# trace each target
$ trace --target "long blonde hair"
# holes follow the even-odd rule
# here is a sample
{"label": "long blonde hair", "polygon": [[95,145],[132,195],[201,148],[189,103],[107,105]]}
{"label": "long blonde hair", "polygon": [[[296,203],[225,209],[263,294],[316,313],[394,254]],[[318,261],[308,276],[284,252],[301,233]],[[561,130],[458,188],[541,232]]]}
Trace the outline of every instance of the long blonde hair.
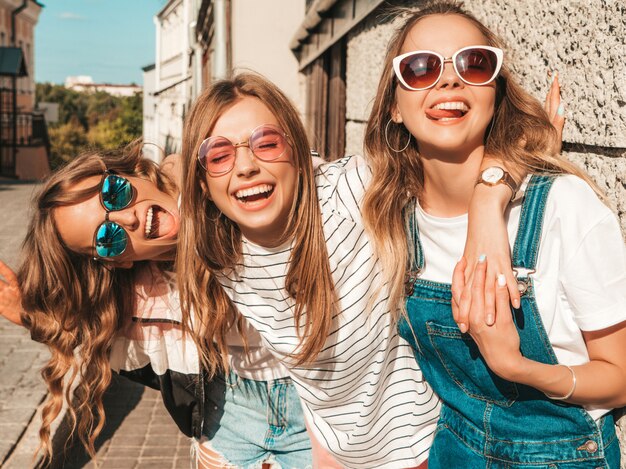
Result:
{"label": "long blonde hair", "polygon": [[[159,177],[156,164],[141,157],[141,143],[136,142],[123,149],[103,153],[91,152],[83,154],[50,176],[44,183],[34,200],[34,211],[23,246],[24,260],[18,272],[23,308],[22,321],[29,329],[33,339],[48,346],[52,356],[41,372],[49,391],[49,396],[43,408],[40,434],[40,449],[44,454],[44,462],[53,459],[49,428],[61,411],[64,398],[68,406],[72,429],[68,439],[76,432],[89,455],[95,456],[94,442],[104,426],[105,419],[102,398],[111,380],[109,353],[115,334],[121,327],[125,318],[130,318],[135,308],[135,275],[143,266],[137,263],[133,269],[112,269],[86,255],[73,252],[64,243],[58,232],[54,217],[55,208],[77,204],[90,198],[100,190],[99,184],[79,191],[72,188],[86,178],[102,175],[105,168],[122,175],[141,177],[153,181],[161,191],[173,192],[172,182]],[[75,398],[70,393],[73,382],[77,382]]]}
{"label": "long blonde hair", "polygon": [[[393,58],[400,54],[406,38],[412,28],[423,18],[433,15],[459,15],[473,23],[486,38],[486,45],[502,48],[501,41],[491,31],[472,15],[464,10],[460,2],[429,2],[419,10],[407,8],[397,10],[399,14],[407,18],[396,30],[389,43],[377,92],[365,132],[365,152],[372,170],[371,182],[364,197],[363,210],[365,226],[374,240],[378,255],[382,262],[386,280],[390,283],[390,303],[402,308],[403,302],[405,269],[399,266],[407,266],[409,258],[405,229],[406,221],[403,210],[410,200],[419,197],[423,186],[423,169],[420,159],[416,139],[412,137],[408,148],[401,152],[392,151],[389,147],[402,148],[407,142],[407,129],[399,125],[390,125],[386,138],[385,129],[396,101],[395,91],[398,84],[392,68]],[[513,174],[542,171],[574,174],[584,179],[597,190],[596,186],[580,169],[553,153],[557,134],[541,104],[515,82],[505,63],[496,81],[496,101],[494,115],[486,133],[485,154],[499,158]]]}
{"label": "long blonde hair", "polygon": [[216,82],[199,97],[185,122],[182,155],[183,159],[182,216],[177,263],[177,268],[183,316],[201,353],[203,364],[211,375],[228,369],[225,334],[239,316],[216,276],[235,267],[242,257],[242,239],[239,227],[221,213],[202,188],[201,183],[206,176],[196,157],[200,144],[210,133],[223,112],[245,97],[256,97],[270,110],[288,136],[292,148],[293,160],[299,175],[286,229],[281,241],[293,240],[285,286],[288,293],[296,302],[294,316],[302,342],[293,357],[299,364],[312,360],[322,348],[330,329],[334,304],[334,288],[326,248],[311,161],[310,151],[304,128],[292,103],[277,87],[259,75],[243,72],[231,79]]}

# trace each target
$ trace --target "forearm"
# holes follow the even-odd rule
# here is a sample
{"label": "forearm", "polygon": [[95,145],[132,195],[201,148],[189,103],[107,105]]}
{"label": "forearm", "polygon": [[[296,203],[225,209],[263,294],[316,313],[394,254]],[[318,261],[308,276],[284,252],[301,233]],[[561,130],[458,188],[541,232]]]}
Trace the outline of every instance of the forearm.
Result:
{"label": "forearm", "polygon": [[[565,402],[581,405],[590,405],[608,408],[622,407],[626,405],[626,373],[620,366],[601,360],[593,360],[585,364],[571,367],[576,377],[576,385],[570,398]],[[550,396],[563,396],[569,393],[573,385],[573,375],[567,367],[560,365],[550,365],[523,358],[518,374],[512,379],[521,384],[532,386]]]}

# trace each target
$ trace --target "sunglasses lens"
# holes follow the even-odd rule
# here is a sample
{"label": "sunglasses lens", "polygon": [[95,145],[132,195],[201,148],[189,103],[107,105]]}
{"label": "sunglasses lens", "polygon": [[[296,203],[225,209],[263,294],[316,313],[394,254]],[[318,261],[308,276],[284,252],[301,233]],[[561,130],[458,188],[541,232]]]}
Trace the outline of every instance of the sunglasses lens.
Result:
{"label": "sunglasses lens", "polygon": [[482,85],[491,81],[495,74],[498,68],[498,57],[495,52],[487,49],[479,48],[471,48],[460,52],[456,57],[455,66],[461,78],[469,84]]}
{"label": "sunglasses lens", "polygon": [[437,56],[433,54],[425,52],[420,52],[408,56],[401,60],[399,66],[400,73],[405,82],[410,88],[417,89],[424,89],[433,85],[437,80],[441,72],[441,59]]}
{"label": "sunglasses lens", "polygon": [[235,149],[232,143],[224,137],[215,137],[204,141],[201,146],[199,152],[199,160],[204,169],[213,174],[220,174],[228,172],[233,167],[235,156]]}
{"label": "sunglasses lens", "polygon": [[132,185],[127,179],[114,175],[107,175],[104,180],[102,186],[102,204],[110,211],[120,210],[128,206],[132,200]]}
{"label": "sunglasses lens", "polygon": [[287,142],[284,135],[281,130],[272,126],[262,126],[254,131],[250,138],[250,146],[255,156],[264,161],[272,161],[277,159],[284,154],[287,146]]}
{"label": "sunglasses lens", "polygon": [[114,222],[106,221],[100,225],[96,232],[95,241],[95,247],[97,255],[104,258],[114,257],[118,256],[124,252],[127,246],[128,240],[127,233],[121,226]]}

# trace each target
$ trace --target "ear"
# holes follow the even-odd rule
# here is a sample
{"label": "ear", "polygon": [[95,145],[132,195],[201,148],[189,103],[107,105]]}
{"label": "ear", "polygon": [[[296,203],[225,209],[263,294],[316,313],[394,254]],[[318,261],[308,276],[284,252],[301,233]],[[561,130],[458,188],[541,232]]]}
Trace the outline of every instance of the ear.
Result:
{"label": "ear", "polygon": [[399,124],[403,122],[402,116],[398,107],[397,102],[396,103],[395,101],[390,110],[391,118],[396,124]]}
{"label": "ear", "polygon": [[202,190],[205,196],[208,200],[212,200],[211,197],[208,187],[205,180],[201,179],[199,182]]}

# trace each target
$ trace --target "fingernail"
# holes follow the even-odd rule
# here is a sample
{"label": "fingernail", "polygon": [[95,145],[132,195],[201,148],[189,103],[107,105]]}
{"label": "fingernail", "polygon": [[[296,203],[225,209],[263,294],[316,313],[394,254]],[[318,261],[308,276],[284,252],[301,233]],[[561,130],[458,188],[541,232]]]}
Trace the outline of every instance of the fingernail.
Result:
{"label": "fingernail", "polygon": [[513,302],[513,305],[515,309],[519,309],[520,307],[520,301],[517,299],[516,298]]}
{"label": "fingernail", "polygon": [[504,275],[505,274],[498,274],[497,279],[497,281],[498,285],[502,287],[506,285],[506,279]]}
{"label": "fingernail", "polygon": [[486,258],[486,254],[481,254],[478,259],[478,262],[481,263],[485,262]]}
{"label": "fingernail", "polygon": [[561,103],[558,108],[557,110],[557,114],[560,116],[563,116],[565,112],[564,109],[564,105]]}
{"label": "fingernail", "polygon": [[494,317],[493,314],[488,314],[486,317],[486,321],[489,326],[493,325],[494,321]]}
{"label": "fingernail", "polygon": [[459,323],[459,328],[461,332],[461,333],[465,333],[467,330],[467,326],[463,323]]}
{"label": "fingernail", "polygon": [[552,77],[552,78],[551,82],[553,83],[556,79],[558,76],[558,71],[556,70],[554,71],[553,71],[551,75]]}

